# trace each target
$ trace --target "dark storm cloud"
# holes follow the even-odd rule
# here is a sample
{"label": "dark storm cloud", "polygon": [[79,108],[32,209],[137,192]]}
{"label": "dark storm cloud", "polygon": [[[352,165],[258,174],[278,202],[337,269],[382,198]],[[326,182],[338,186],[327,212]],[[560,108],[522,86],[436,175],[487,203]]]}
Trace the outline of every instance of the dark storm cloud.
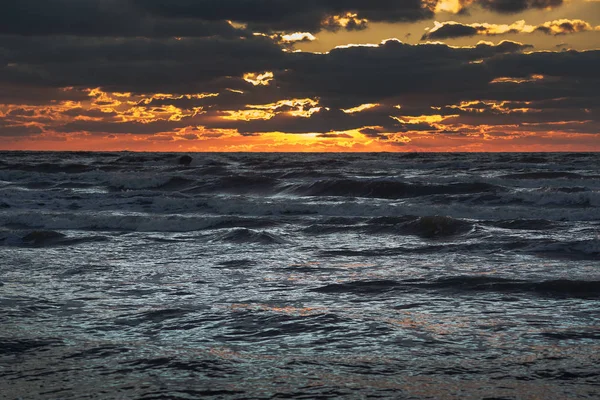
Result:
{"label": "dark storm cloud", "polygon": [[267,62],[275,63],[282,54],[281,48],[270,40],[262,37],[255,37],[248,39],[201,38],[172,39],[124,38],[91,38],[67,36],[63,37],[36,37],[0,36],[0,60],[8,64],[26,64],[33,65],[62,64],[85,65],[81,63],[106,65],[124,63],[147,62],[201,62],[214,65],[214,70],[226,67],[233,68],[238,58],[253,63],[264,57],[265,61],[261,66],[267,66]]}
{"label": "dark storm cloud", "polygon": [[[445,108],[461,102],[486,99],[501,101],[543,101],[560,98],[597,99],[600,86],[597,73],[600,68],[600,52],[525,53],[531,46],[508,41],[497,44],[481,43],[474,47],[456,48],[441,44],[408,45],[392,39],[378,46],[361,46],[337,48],[326,54],[284,52],[276,43],[266,37],[230,38],[217,37],[176,39],[152,38],[77,37],[73,36],[33,37],[0,35],[0,104],[27,104],[34,97],[43,105],[53,101],[74,101],[91,100],[85,89],[100,87],[105,91],[130,92],[147,96],[138,105],[149,109],[173,105],[182,108],[204,107],[208,113],[176,121],[157,121],[149,124],[113,121],[114,115],[93,111],[85,116],[104,119],[100,121],[72,121],[62,124],[47,122],[48,126],[60,132],[93,132],[153,134],[191,126],[204,126],[210,129],[237,129],[243,135],[274,131],[294,133],[326,133],[377,126],[371,135],[420,130],[435,131],[436,126],[423,123],[402,123],[390,116],[462,115],[465,119],[456,119],[457,124],[468,121],[493,124],[503,119],[514,123],[535,121],[533,116],[505,115],[486,110],[488,121],[468,111]],[[295,98],[309,98],[319,102],[323,109],[307,118],[294,117],[282,106],[270,120],[235,121],[222,119],[224,110],[253,109],[248,106]],[[273,81],[267,86],[254,86],[242,79],[243,73],[273,71]],[[589,112],[564,104],[557,105],[555,115],[568,120],[584,119]],[[154,92],[177,94],[220,93],[215,97],[151,98]],[[379,107],[350,114],[340,111],[367,103],[379,103]],[[503,77],[528,79],[537,74],[546,78],[518,83],[493,81]],[[5,123],[6,132],[16,129],[17,125]],[[541,118],[550,122],[557,121],[545,113]],[[71,117],[80,111],[67,111]],[[37,127],[29,125],[31,132]]]}
{"label": "dark storm cloud", "polygon": [[494,77],[484,65],[475,61],[488,58],[498,54],[523,50],[529,46],[513,42],[503,42],[498,45],[482,44],[472,48],[453,48],[440,44],[431,44],[415,46],[404,44],[398,41],[390,40],[377,47],[355,47],[335,49],[328,54],[292,54],[295,58],[286,71],[275,77],[283,92],[294,93],[296,97],[319,97],[323,105],[338,108],[348,108],[367,103],[377,103],[386,99],[411,93],[429,94],[444,93],[450,91],[463,92],[481,88],[488,84]]}
{"label": "dark storm cloud", "polygon": [[[437,1],[413,0],[315,0],[295,1],[273,0],[173,0],[169,1],[159,0],[132,0],[138,7],[156,16],[175,18],[196,18],[209,21],[230,20],[247,24],[251,30],[266,31],[305,31],[316,32],[322,29],[336,30],[342,28],[330,17],[345,15],[349,13],[357,15],[357,19],[351,19],[344,29],[351,30],[365,28],[362,18],[372,22],[410,22],[432,18]],[[462,0],[465,9],[473,3],[491,11],[502,13],[515,13],[529,9],[542,9],[561,6],[564,0]]]}
{"label": "dark storm cloud", "polygon": [[[527,107],[539,109],[577,109],[581,110],[600,109],[600,96],[588,97],[574,97],[567,98],[554,98],[528,102],[520,104],[516,102],[515,107]],[[595,113],[594,115],[596,119],[600,118],[600,113]],[[596,88],[600,90],[600,85]]]}
{"label": "dark storm cloud", "polygon": [[174,129],[186,127],[189,124],[184,121],[173,121],[161,120],[147,123],[133,121],[127,122],[93,121],[76,121],[60,125],[54,126],[52,130],[62,133],[75,133],[82,132],[124,134],[137,134],[148,135],[160,133],[172,132]]}
{"label": "dark storm cloud", "polygon": [[[285,32],[300,31],[317,32],[323,29],[335,31],[341,29],[352,30],[365,29],[369,22],[411,22],[433,18],[436,0],[306,0],[302,1],[282,0],[56,0],[8,0],[3,2],[0,17],[0,34],[32,36],[63,35],[109,37],[203,37],[218,36],[230,38],[244,36],[251,36],[251,32]],[[563,0],[463,0],[464,8],[476,4],[484,8],[501,13],[514,13],[528,9],[555,7],[562,4]],[[232,21],[249,26],[248,30],[233,26],[227,21]],[[343,21],[337,17],[347,17]]]}
{"label": "dark storm cloud", "polygon": [[224,20],[205,21],[184,16],[177,19],[164,18],[152,15],[140,9],[127,0],[7,0],[1,5],[0,20],[0,34],[8,34],[29,36],[44,35],[63,35],[128,37],[132,36],[163,37],[182,36],[201,37],[217,35],[228,37],[247,35],[245,31],[234,28]]}
{"label": "dark storm cloud", "polygon": [[[589,101],[595,101],[598,97],[600,90],[600,79],[573,79],[566,77],[556,79],[551,79],[543,81],[536,81],[520,83],[497,83],[491,84],[482,90],[469,93],[469,97],[473,99],[484,99],[501,101],[505,100],[510,101],[543,101],[562,98],[569,99],[561,104],[565,105],[569,102],[571,98],[585,98]],[[450,93],[449,98],[454,98],[460,100],[465,99]]]}
{"label": "dark storm cloud", "polygon": [[287,113],[279,113],[269,120],[233,121],[227,121],[223,120],[217,121],[211,120],[203,124],[209,128],[232,128],[236,129],[241,133],[262,133],[275,131],[291,133],[324,133],[355,129],[368,125],[385,126],[391,129],[399,124],[389,116],[392,114],[397,114],[398,110],[383,106],[357,113],[348,114],[338,109],[323,109],[314,113],[309,117],[296,117]]}
{"label": "dark storm cloud", "polygon": [[582,78],[597,79],[600,68],[600,50],[592,50],[583,52],[569,51],[556,53],[550,52],[538,52],[526,54],[506,54],[492,58],[485,63],[495,76],[522,77],[526,77],[533,74],[538,74],[556,77]]}
{"label": "dark storm cloud", "polygon": [[595,28],[588,22],[581,20],[574,20],[560,19],[562,20],[549,21],[537,26],[525,25],[524,21],[519,21],[511,25],[503,25],[474,23],[466,24],[454,22],[436,23],[435,27],[421,37],[421,40],[434,39],[447,39],[473,36],[478,35],[492,36],[512,34],[529,34],[539,32],[549,35],[555,36],[596,30],[600,30],[600,26]]}
{"label": "dark storm cloud", "polygon": [[465,24],[455,23],[445,23],[440,27],[424,34],[421,38],[421,40],[433,39],[431,40],[440,39],[457,38],[474,36],[478,34],[482,31],[480,28]]}
{"label": "dark storm cloud", "polygon": [[[335,25],[329,17],[351,13],[357,14],[358,18],[365,19],[375,22],[404,22],[421,20],[434,16],[421,0],[372,0],[368,1],[360,0],[316,0],[294,1],[270,0],[173,0],[169,1],[159,0],[132,0],[138,7],[157,16],[175,18],[196,18],[209,21],[230,20],[247,24],[250,29],[261,31],[305,31],[316,32],[323,28],[333,30],[339,29],[341,25]],[[360,28],[354,20],[346,28],[350,30]]]}
{"label": "dark storm cloud", "polygon": [[455,49],[444,45],[411,46],[395,41],[389,41],[377,47],[338,48],[328,54],[294,53],[283,52],[278,45],[263,36],[244,39],[201,38],[192,39],[100,38],[60,37],[56,38],[3,36],[0,42],[0,84],[46,87],[99,87],[113,91],[141,93],[159,92],[176,93],[221,92],[226,88],[246,90],[250,85],[240,79],[245,72],[274,71],[276,80],[271,97],[278,91],[280,98],[299,97],[339,97],[337,93],[351,97],[342,102],[352,105],[361,104],[370,98],[375,100],[407,91],[416,90],[431,91],[441,84],[446,90],[463,89],[489,81],[489,73],[479,65],[470,62],[497,54],[525,49],[525,45],[513,42],[503,42],[496,46],[482,43],[474,48]]}
{"label": "dark storm cloud", "polygon": [[103,38],[60,37],[56,38],[2,36],[0,40],[0,84],[26,84],[47,87],[102,87],[117,91],[146,92],[158,91],[169,92],[199,92],[210,88],[212,81],[217,80],[217,84],[227,77],[240,77],[247,71],[264,71],[279,66],[286,55],[278,46],[267,38],[257,37],[246,39],[200,38],[189,39]]}
{"label": "dark storm cloud", "polygon": [[118,113],[111,111],[106,112],[96,109],[84,109],[80,107],[69,109],[61,112],[61,114],[68,116],[75,117],[86,117],[103,119],[107,119],[117,117]]}
{"label": "dark storm cloud", "polygon": [[562,5],[564,1],[562,0],[476,0],[475,2],[484,8],[501,13],[517,13],[529,9],[542,9],[558,7]]}
{"label": "dark storm cloud", "polygon": [[[366,134],[377,135],[384,133],[437,129],[428,124],[401,124],[389,116],[448,115],[460,115],[448,122],[458,124],[512,124],[542,122],[550,123],[562,121],[591,119],[590,113],[595,110],[591,105],[589,110],[567,105],[567,101],[548,111],[542,107],[528,106],[534,112],[520,112],[498,111],[489,106],[482,107],[480,112],[446,107],[446,105],[481,99],[496,101],[539,101],[576,96],[580,105],[585,101],[581,98],[597,99],[600,81],[594,74],[600,66],[600,52],[530,53],[508,52],[524,48],[525,46],[510,42],[494,46],[482,44],[474,48],[453,48],[443,45],[428,45],[412,46],[390,41],[379,47],[363,47],[341,48],[324,55],[298,54],[290,68],[275,79],[283,93],[304,97],[319,98],[321,105],[331,107],[307,118],[297,118],[287,114],[280,114],[269,120],[237,121],[221,121],[207,125],[212,128],[234,128],[244,133],[278,131],[296,133],[341,131],[369,126],[382,127]],[[374,102],[385,104],[409,104],[399,109],[383,106],[353,114],[345,114],[338,109]],[[533,79],[520,83],[492,81],[502,77],[527,78],[533,75],[544,75],[542,80]]]}
{"label": "dark storm cloud", "polygon": [[35,125],[31,125],[15,124],[14,122],[4,119],[0,118],[0,137],[17,137],[37,135],[43,133],[43,130],[39,127]]}
{"label": "dark storm cloud", "polygon": [[[118,36],[134,36],[157,37],[182,36],[202,37],[217,35],[228,37],[248,35],[247,31],[235,28],[227,21],[231,20],[248,25],[252,29],[264,32],[301,30],[315,32],[322,29],[335,30],[342,28],[353,30],[365,28],[364,19],[379,22],[398,22],[422,20],[433,16],[432,11],[424,6],[421,0],[368,0],[318,0],[296,1],[268,0],[104,0],[8,0],[2,6],[0,17],[0,34],[35,35]],[[333,17],[355,12],[359,19],[351,19],[342,25]]]}
{"label": "dark storm cloud", "polygon": [[462,123],[470,125],[486,125],[501,124],[505,125],[529,123],[547,123],[569,121],[600,121],[600,118],[595,116],[594,109],[589,109],[589,112],[584,109],[535,108],[533,107],[526,108],[531,111],[526,112],[514,111],[510,113],[503,113],[491,107],[477,110],[463,111],[452,110],[456,117],[452,116],[445,120],[445,123]]}
{"label": "dark storm cloud", "polygon": [[[0,104],[42,105],[54,102],[71,101],[82,101],[88,99],[88,94],[85,90],[77,89],[68,89],[44,87],[14,84],[9,81],[0,84]],[[2,72],[0,72],[0,82],[2,80]],[[0,71],[2,71],[1,66]]]}

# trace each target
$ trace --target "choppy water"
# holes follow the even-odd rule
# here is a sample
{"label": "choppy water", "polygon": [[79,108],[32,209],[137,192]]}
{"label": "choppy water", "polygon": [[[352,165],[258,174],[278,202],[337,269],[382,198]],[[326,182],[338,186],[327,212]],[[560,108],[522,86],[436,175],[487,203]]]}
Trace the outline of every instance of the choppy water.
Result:
{"label": "choppy water", "polygon": [[191,166],[178,165],[178,154],[132,153],[5,153],[0,153],[0,397],[29,399],[106,398],[232,398],[591,399],[600,397],[600,154],[193,154]]}

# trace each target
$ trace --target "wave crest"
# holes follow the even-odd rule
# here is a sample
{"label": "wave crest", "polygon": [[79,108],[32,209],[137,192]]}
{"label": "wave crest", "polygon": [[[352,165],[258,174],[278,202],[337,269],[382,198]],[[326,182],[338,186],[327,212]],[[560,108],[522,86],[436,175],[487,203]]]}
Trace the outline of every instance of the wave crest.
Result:
{"label": "wave crest", "polygon": [[271,233],[264,231],[257,231],[249,229],[242,228],[231,230],[223,234],[218,235],[215,240],[220,241],[239,244],[261,244],[265,245],[282,244],[288,243],[287,241],[280,237]]}

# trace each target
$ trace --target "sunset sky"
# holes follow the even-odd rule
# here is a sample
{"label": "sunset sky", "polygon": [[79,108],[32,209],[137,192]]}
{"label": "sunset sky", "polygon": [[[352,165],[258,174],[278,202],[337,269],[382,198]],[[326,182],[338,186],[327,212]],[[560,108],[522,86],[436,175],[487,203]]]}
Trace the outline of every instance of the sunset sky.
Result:
{"label": "sunset sky", "polygon": [[0,8],[0,150],[254,151],[600,151],[600,0],[123,0],[8,0]]}

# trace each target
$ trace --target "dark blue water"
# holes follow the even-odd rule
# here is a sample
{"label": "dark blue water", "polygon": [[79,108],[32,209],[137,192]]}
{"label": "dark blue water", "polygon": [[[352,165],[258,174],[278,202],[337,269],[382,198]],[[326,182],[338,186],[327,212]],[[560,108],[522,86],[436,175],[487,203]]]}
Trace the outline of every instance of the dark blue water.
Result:
{"label": "dark blue water", "polygon": [[594,399],[600,396],[600,154],[192,154],[191,165],[179,164],[180,154],[148,153],[48,153],[0,152],[0,399],[124,398],[157,399],[233,398]]}

